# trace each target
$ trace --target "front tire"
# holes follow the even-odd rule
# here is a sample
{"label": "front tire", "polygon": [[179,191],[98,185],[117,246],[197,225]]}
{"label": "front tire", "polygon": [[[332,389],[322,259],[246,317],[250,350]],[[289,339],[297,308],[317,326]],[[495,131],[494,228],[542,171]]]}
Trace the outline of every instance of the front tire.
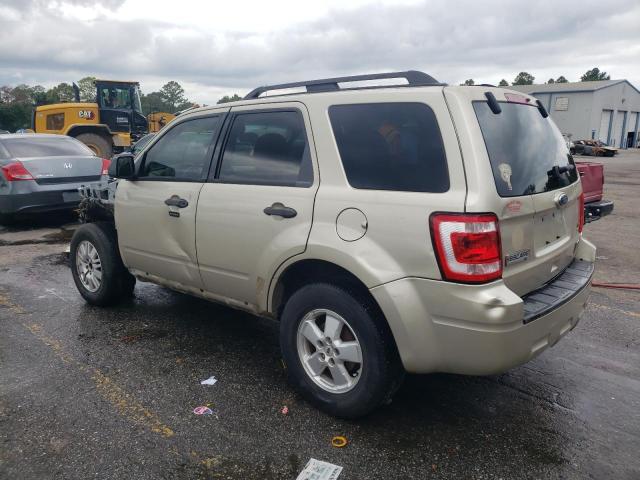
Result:
{"label": "front tire", "polygon": [[281,317],[280,342],[290,381],[306,399],[320,409],[332,415],[343,418],[357,418],[366,415],[390,399],[401,383],[404,373],[388,328],[380,315],[368,299],[351,293],[340,287],[323,283],[306,285],[293,294],[286,303]]}
{"label": "front tire", "polygon": [[93,305],[104,306],[112,305],[132,295],[135,284],[135,278],[126,270],[119,255],[116,232],[112,224],[104,221],[82,225],[73,235],[70,250],[70,261],[73,278],[79,292],[87,302]]}

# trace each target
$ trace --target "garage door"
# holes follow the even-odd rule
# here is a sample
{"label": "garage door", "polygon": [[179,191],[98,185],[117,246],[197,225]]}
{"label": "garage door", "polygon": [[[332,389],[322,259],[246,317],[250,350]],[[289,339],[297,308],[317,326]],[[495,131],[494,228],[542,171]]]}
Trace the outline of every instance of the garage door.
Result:
{"label": "garage door", "polygon": [[[631,112],[627,120],[626,131],[627,134],[625,138],[626,138],[628,143],[627,146],[629,147],[633,147],[634,135],[633,137],[634,130],[636,127],[637,118],[639,114],[636,112]],[[637,141],[637,137],[636,138]]]}
{"label": "garage door", "polygon": [[608,139],[609,127],[611,116],[611,110],[603,110],[601,115],[601,119],[598,137],[599,140],[606,143]]}
{"label": "garage door", "polygon": [[610,141],[610,145],[613,146],[618,147],[621,139],[623,125],[625,112],[617,111],[614,117],[614,121]]}

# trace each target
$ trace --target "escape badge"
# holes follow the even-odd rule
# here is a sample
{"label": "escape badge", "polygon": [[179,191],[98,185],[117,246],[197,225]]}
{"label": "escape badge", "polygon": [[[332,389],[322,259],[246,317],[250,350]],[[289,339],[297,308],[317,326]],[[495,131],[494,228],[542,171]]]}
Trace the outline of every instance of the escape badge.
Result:
{"label": "escape badge", "polygon": [[511,182],[512,170],[510,165],[506,163],[502,163],[498,165],[499,173],[500,171],[501,178],[507,185],[509,191],[513,190]]}

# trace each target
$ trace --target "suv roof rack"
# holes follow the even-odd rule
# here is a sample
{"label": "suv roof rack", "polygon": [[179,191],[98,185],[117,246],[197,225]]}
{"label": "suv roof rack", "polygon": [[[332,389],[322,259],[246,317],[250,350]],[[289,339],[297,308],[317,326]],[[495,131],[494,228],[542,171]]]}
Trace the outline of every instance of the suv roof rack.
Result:
{"label": "suv roof rack", "polygon": [[[384,79],[403,78],[407,80],[407,84],[393,85],[386,85],[383,87],[414,86],[441,86],[445,84],[439,82],[431,76],[423,72],[410,70],[408,71],[359,75],[313,80],[258,87],[247,94],[243,99],[253,99],[257,98],[263,93],[274,90],[280,90],[298,87],[305,87],[308,93],[335,91],[341,90],[339,83],[353,82]],[[376,88],[374,87],[359,87],[362,88]]]}

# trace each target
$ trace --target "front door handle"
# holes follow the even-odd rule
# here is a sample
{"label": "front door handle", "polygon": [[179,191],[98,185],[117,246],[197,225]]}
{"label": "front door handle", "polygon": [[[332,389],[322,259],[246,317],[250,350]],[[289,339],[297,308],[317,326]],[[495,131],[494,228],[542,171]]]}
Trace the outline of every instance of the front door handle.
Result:
{"label": "front door handle", "polygon": [[187,200],[179,197],[178,195],[172,195],[170,198],[166,199],[164,203],[168,206],[174,206],[180,208],[184,208],[188,206],[189,204]]}
{"label": "front door handle", "polygon": [[280,202],[276,202],[269,207],[267,207],[262,211],[266,214],[272,216],[279,216],[285,218],[292,218],[297,215],[297,211],[291,207],[287,207]]}

